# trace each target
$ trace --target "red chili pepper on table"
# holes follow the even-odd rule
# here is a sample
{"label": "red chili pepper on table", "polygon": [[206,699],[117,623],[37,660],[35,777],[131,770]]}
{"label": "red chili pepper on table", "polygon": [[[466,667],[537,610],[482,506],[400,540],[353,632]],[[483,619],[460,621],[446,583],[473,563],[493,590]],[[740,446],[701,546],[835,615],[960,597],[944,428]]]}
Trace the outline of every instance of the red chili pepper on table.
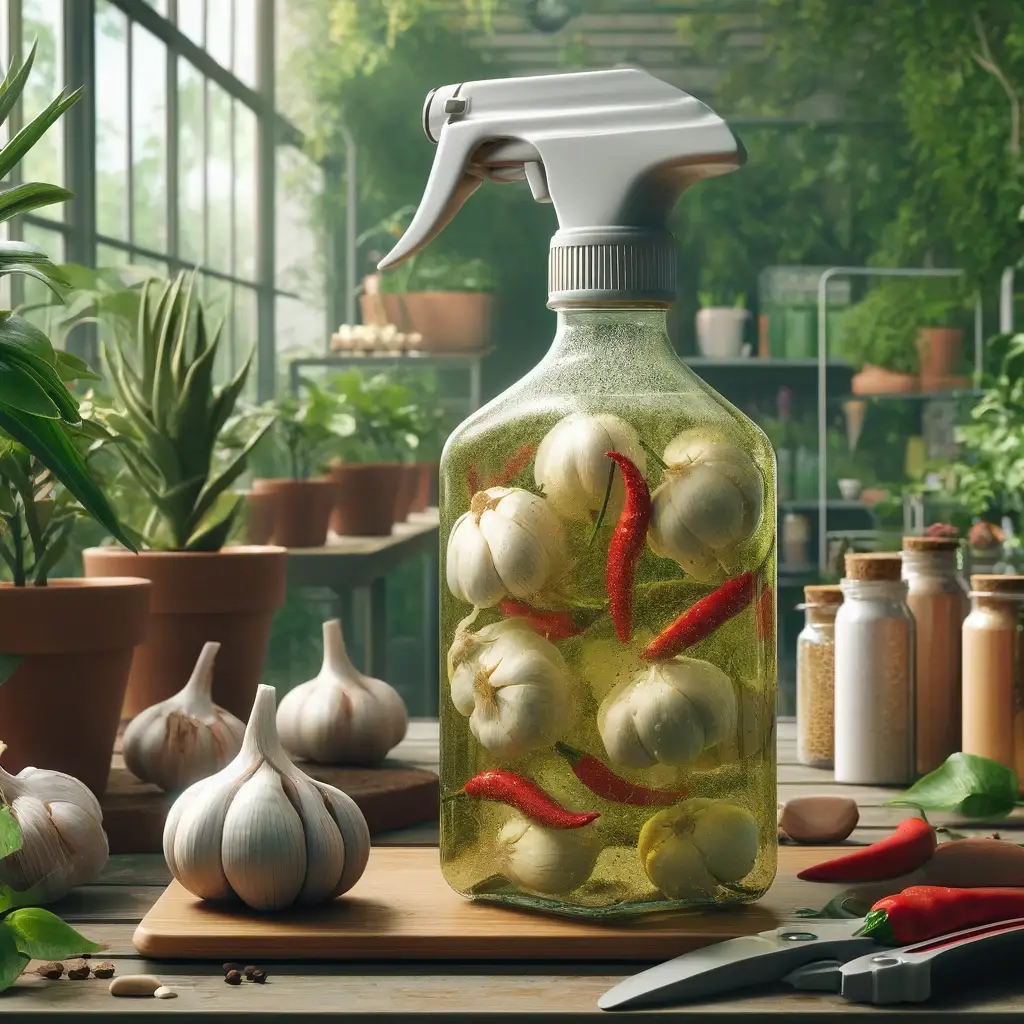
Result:
{"label": "red chili pepper on table", "polygon": [[937,846],[936,833],[930,824],[919,818],[911,818],[901,823],[891,836],[839,858],[805,869],[796,876],[804,881],[847,883],[878,881],[899,877],[917,869],[931,858]]}
{"label": "red chili pepper on table", "polygon": [[710,594],[696,602],[658,635],[639,656],[645,660],[656,661],[674,657],[687,648],[706,638],[720,626],[745,608],[752,601],[756,588],[756,572],[746,572],[727,581]]}
{"label": "red chili pepper on table", "polygon": [[534,631],[549,641],[556,642],[579,635],[583,630],[574,620],[569,612],[537,609],[524,602],[508,598],[499,602],[498,609],[504,616],[522,618]]}
{"label": "red chili pepper on table", "polygon": [[592,793],[608,801],[635,806],[669,806],[687,798],[686,790],[672,790],[654,789],[632,783],[616,774],[597,758],[558,741],[554,747],[569,763],[574,774]]}
{"label": "red chili pepper on table", "polygon": [[610,612],[619,641],[628,644],[632,636],[633,585],[636,566],[642,554],[652,511],[650,492],[644,476],[629,458],[617,452],[605,452],[606,456],[615,462],[622,474],[625,488],[624,505],[609,545],[606,573],[606,585],[609,598]]}
{"label": "red chili pepper on table", "polygon": [[462,792],[471,797],[504,803],[515,808],[537,823],[554,829],[573,829],[585,826],[601,816],[596,812],[577,813],[564,808],[532,781],[508,771],[497,769],[491,769],[478,774],[466,783]]}
{"label": "red chili pepper on table", "polygon": [[866,917],[860,933],[884,944],[907,945],[975,926],[1020,918],[1024,918],[1024,889],[1004,888],[983,888],[965,889],[923,885],[910,887],[895,895],[886,897],[875,903]]}

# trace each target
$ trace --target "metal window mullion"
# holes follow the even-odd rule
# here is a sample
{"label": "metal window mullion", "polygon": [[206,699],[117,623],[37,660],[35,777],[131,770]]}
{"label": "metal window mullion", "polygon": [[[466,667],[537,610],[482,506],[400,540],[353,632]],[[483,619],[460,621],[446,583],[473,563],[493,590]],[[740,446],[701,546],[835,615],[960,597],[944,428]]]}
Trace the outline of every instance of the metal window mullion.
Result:
{"label": "metal window mullion", "polygon": [[[20,60],[24,60],[24,52],[22,42],[22,21],[21,0],[10,0],[8,7],[8,39],[10,55],[10,62],[13,66],[16,57]],[[24,282],[21,275],[13,274],[8,276],[10,304],[16,309],[24,300]],[[11,109],[8,119],[8,137],[13,138],[23,125],[23,109],[20,97]],[[8,237],[12,240],[22,240],[24,236],[23,227],[23,218],[17,217],[8,222]],[[21,182],[20,167],[15,166],[6,180],[13,186]]]}
{"label": "metal window mullion", "polygon": [[133,52],[133,33],[134,23],[129,17],[126,21],[127,28],[126,35],[127,84],[125,99],[126,108],[127,176],[127,222],[126,226],[129,245],[134,244],[134,135],[133,112],[134,101],[133,90],[134,57]]}
{"label": "metal window mullion", "polygon": [[257,256],[256,277],[258,281],[257,398],[261,401],[273,398],[276,387],[275,310],[276,257],[275,220],[276,155],[278,120],[274,111],[275,42],[274,35],[274,4],[265,1],[257,7],[256,69],[258,90],[264,105],[257,113],[257,186],[256,190]]}
{"label": "metal window mullion", "polygon": [[[179,252],[179,154],[178,150],[180,118],[178,96],[178,56],[168,47],[166,53],[166,150],[166,222],[168,257],[175,260]],[[168,17],[176,24],[177,14],[177,0],[168,0]]]}

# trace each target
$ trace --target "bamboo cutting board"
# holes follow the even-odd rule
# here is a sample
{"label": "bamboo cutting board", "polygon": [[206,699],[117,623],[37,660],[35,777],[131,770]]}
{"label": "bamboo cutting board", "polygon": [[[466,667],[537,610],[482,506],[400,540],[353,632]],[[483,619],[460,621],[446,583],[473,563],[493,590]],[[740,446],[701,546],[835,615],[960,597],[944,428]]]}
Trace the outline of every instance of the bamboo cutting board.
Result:
{"label": "bamboo cutting board", "polygon": [[133,939],[139,954],[156,959],[277,960],[617,960],[661,960],[714,942],[771,928],[792,918],[796,907],[822,907],[842,887],[797,881],[795,873],[838,852],[829,848],[780,848],[780,874],[766,898],[756,905],[709,912],[667,913],[601,924],[471,901],[452,891],[441,877],[437,848],[373,848],[365,875],[349,894],[323,907],[296,913],[266,915],[202,903],[173,881],[140,924]]}

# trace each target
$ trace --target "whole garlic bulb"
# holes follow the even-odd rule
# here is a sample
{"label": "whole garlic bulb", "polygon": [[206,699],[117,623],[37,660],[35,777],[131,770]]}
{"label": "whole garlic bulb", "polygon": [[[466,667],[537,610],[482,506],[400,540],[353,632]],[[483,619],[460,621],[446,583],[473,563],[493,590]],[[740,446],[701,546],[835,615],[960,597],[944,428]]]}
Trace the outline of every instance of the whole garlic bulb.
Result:
{"label": "whole garlic bulb", "polygon": [[550,829],[518,816],[505,824],[498,835],[498,858],[501,872],[510,880],[524,888],[540,893],[554,895],[568,893],[582,885],[592,875],[601,847],[599,836],[591,824],[577,829]]}
{"label": "whole garlic bulb", "polygon": [[470,730],[481,745],[497,757],[511,759],[529,751],[550,746],[562,733],[568,723],[570,707],[570,674],[563,657],[554,645],[538,635],[520,619],[505,619],[472,633],[461,631],[457,634],[449,659],[452,701],[459,712],[469,718]]}
{"label": "whole garlic bulb", "polygon": [[18,902],[24,905],[40,905],[58,900],[76,886],[93,882],[99,877],[108,860],[108,842],[102,823],[102,813],[98,800],[86,786],[74,777],[60,772],[28,767],[13,777],[0,768],[0,803],[7,803],[22,832],[22,848],[0,861],[0,884],[25,895]]}
{"label": "whole garlic bulb", "polygon": [[127,768],[142,781],[154,783],[165,791],[175,791],[219,771],[239,752],[245,727],[240,720],[213,702],[211,695],[214,663],[220,644],[209,642],[204,645],[191,675],[184,688],[172,697],[144,710],[129,723],[123,738],[123,755]]}
{"label": "whole garlic bulb", "polygon": [[758,467],[744,450],[729,443],[708,441],[693,431],[686,431],[676,437],[665,449],[664,460],[668,467],[663,481],[652,495],[652,515],[648,537],[650,547],[659,556],[671,558],[698,581],[709,582],[721,574],[734,572],[741,568],[736,549],[754,532],[761,520],[764,497],[764,482]]}
{"label": "whole garlic bulb", "polygon": [[713,747],[736,733],[738,712],[736,690],[729,676],[709,662],[682,657],[652,665],[616,686],[604,699],[598,711],[598,728],[609,757],[618,764],[638,768],[660,763],[676,766],[688,766],[707,748]]}
{"label": "whole garlic bulb", "polygon": [[295,757],[327,764],[368,764],[380,761],[405,737],[408,723],[406,706],[401,696],[387,682],[359,673],[349,660],[340,621],[335,619],[323,623],[324,655],[321,670],[315,678],[296,687],[282,698],[277,711],[277,729],[284,748]]}
{"label": "whole garlic bulb", "polygon": [[473,495],[469,510],[457,519],[449,536],[446,559],[446,575],[448,586],[455,597],[479,608],[491,607],[507,596],[529,598],[551,582],[564,568],[567,558],[564,532],[560,521],[543,498],[518,488],[493,487]]}
{"label": "whole garlic bulb", "polygon": [[349,890],[361,877],[369,856],[370,840],[367,825],[357,805],[345,793],[305,775],[290,761],[280,744],[275,727],[275,690],[260,684],[238,756],[217,774],[194,784],[180,795],[168,814],[163,835],[163,853],[173,877],[190,892],[205,900],[228,900],[237,898],[255,910],[267,911],[324,903]]}
{"label": "whole garlic bulb", "polygon": [[759,850],[759,835],[755,820],[746,810],[736,805],[705,799],[690,799],[659,812],[648,820],[641,831],[638,843],[638,853],[648,878],[669,899],[711,899],[721,883],[737,882],[752,870]]}
{"label": "whole garlic bulb", "polygon": [[[625,455],[643,472],[646,467],[646,457],[633,427],[615,415],[604,413],[595,415],[576,413],[561,419],[540,442],[535,458],[534,470],[536,483],[543,491],[550,505],[563,517],[574,520],[587,520],[590,512],[599,512],[604,501],[611,464],[605,453],[615,451]],[[622,506],[624,492],[621,474],[615,474],[609,506],[614,513]]]}

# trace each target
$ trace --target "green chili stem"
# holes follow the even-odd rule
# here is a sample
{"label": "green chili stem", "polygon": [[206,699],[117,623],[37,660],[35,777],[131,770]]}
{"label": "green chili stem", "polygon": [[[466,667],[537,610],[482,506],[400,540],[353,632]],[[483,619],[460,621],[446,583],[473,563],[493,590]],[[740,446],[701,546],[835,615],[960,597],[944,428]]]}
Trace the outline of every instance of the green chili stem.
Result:
{"label": "green chili stem", "polygon": [[655,450],[650,447],[641,437],[638,442],[645,452],[663,471],[667,471],[668,466]]}
{"label": "green chili stem", "polygon": [[604,520],[610,500],[616,466],[613,460],[610,464],[608,479],[601,509],[588,542],[588,547],[592,546],[599,532]]}

